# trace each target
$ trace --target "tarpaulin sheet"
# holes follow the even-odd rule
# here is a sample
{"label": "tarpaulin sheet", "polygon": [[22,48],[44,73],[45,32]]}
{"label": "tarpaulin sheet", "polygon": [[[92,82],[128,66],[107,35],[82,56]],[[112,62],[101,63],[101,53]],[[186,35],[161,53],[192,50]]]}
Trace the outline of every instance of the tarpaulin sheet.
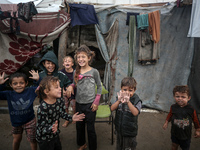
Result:
{"label": "tarpaulin sheet", "polygon": [[198,0],[193,0],[192,5],[192,11],[190,21],[190,27],[188,33],[188,35],[186,36],[191,37],[200,37],[200,20],[199,22],[200,18],[200,8],[199,10],[200,6],[200,1]]}
{"label": "tarpaulin sheet", "polygon": [[194,38],[194,55],[191,67],[191,70],[189,78],[188,84],[190,88],[191,94],[191,100],[189,101],[192,106],[196,109],[199,114],[200,112],[200,91],[199,93],[200,87],[200,58],[199,60],[200,52],[200,38]]}
{"label": "tarpaulin sheet", "polygon": [[[174,102],[172,91],[175,85],[186,85],[189,77],[191,64],[193,56],[194,44],[194,38],[187,38],[187,34],[189,27],[190,18],[191,10],[191,6],[185,6],[180,8],[174,7],[171,12],[165,13],[161,13],[161,27],[160,50],[160,58],[155,65],[151,65],[143,66],[138,63],[139,37],[139,32],[137,31],[136,49],[134,51],[134,65],[133,76],[138,83],[136,92],[143,101],[143,105],[156,109],[165,111],[169,111],[170,107]],[[102,33],[106,33],[110,27],[116,19],[119,21],[119,35],[117,45],[117,56],[115,77],[116,79],[114,84],[109,86],[114,86],[114,91],[110,99],[111,103],[114,103],[116,98],[117,93],[120,89],[121,80],[128,75],[128,70],[129,47],[128,40],[128,26],[126,26],[126,13],[125,13],[114,8],[110,8],[97,13],[100,29]],[[145,8],[143,11],[141,8],[140,12],[150,12],[152,11]],[[129,11],[134,12],[134,7],[133,9],[129,9]]]}

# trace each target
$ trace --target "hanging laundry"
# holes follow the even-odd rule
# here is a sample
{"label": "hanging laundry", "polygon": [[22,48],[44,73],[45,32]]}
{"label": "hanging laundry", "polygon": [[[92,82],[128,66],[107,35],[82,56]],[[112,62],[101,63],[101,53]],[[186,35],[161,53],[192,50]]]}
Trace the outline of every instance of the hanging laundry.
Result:
{"label": "hanging laundry", "polygon": [[10,15],[13,17],[17,17],[18,16],[17,13],[18,8],[17,10],[17,4],[0,4],[0,10],[3,12],[10,12]]}
{"label": "hanging laundry", "polygon": [[94,24],[98,24],[98,18],[97,18],[95,10],[93,5],[81,4],[69,4],[70,8],[71,25],[72,27],[78,25],[85,25]]}
{"label": "hanging laundry", "polygon": [[0,11],[0,19],[2,20],[7,18],[11,18],[11,16],[10,12],[6,12]]}
{"label": "hanging laundry", "polygon": [[139,49],[138,62],[143,65],[151,65],[156,64],[157,61],[160,57],[160,42],[156,43],[153,41],[151,39],[148,28],[144,30],[140,30],[140,38]]}
{"label": "hanging laundry", "polygon": [[148,14],[140,14],[142,15],[137,15],[137,28],[141,30],[148,28],[149,24],[148,19]]}
{"label": "hanging laundry", "polygon": [[37,14],[38,14],[37,9],[36,10],[35,6],[33,2],[29,2],[27,3],[20,3],[16,6],[18,6],[18,17],[25,21],[27,23],[29,23],[29,21],[32,21],[32,17]]}
{"label": "hanging laundry", "polygon": [[158,10],[153,12],[152,12],[148,14],[149,26],[149,32],[152,36],[152,40],[156,43],[158,43],[160,39],[160,11]]}
{"label": "hanging laundry", "polygon": [[[10,27],[10,33],[14,33],[19,34],[20,32],[20,27],[18,19],[17,4],[0,4],[0,19],[3,20],[9,18],[10,20],[9,19]],[[13,25],[13,20],[15,21],[14,26]],[[14,29],[15,27],[15,31]]]}
{"label": "hanging laundry", "polygon": [[137,25],[137,15],[139,15],[139,13],[137,13],[127,12],[127,16],[126,25],[129,25],[130,16],[134,15],[135,17],[136,23],[136,27]]}

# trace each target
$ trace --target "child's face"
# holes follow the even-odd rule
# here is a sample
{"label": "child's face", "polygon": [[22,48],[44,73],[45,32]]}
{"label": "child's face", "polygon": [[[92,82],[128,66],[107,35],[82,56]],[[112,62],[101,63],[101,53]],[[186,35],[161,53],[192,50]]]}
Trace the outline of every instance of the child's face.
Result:
{"label": "child's face", "polygon": [[81,52],[77,54],[77,60],[78,64],[82,67],[84,67],[88,66],[88,64],[91,58],[90,59],[87,55],[87,53],[83,52]]}
{"label": "child's face", "polygon": [[60,98],[61,96],[61,89],[59,81],[57,81],[57,82],[51,85],[50,89],[51,90],[47,92],[47,96],[51,98],[52,99]]}
{"label": "child's face", "polygon": [[64,59],[63,65],[65,68],[66,69],[71,69],[74,64],[72,59],[69,57],[68,57]]}
{"label": "child's face", "polygon": [[186,94],[188,93],[175,92],[174,98],[177,104],[181,107],[183,107],[187,105],[189,100],[192,98]]}
{"label": "child's face", "polygon": [[46,60],[43,62],[43,66],[47,69],[48,74],[52,74],[54,72],[55,68],[55,64],[53,62]]}
{"label": "child's face", "polygon": [[11,84],[10,85],[13,89],[15,92],[19,93],[23,92],[25,88],[28,83],[26,83],[23,77],[14,77]]}
{"label": "child's face", "polygon": [[122,86],[121,89],[122,92],[128,92],[130,95],[131,98],[133,96],[135,92],[134,88],[129,88],[129,86]]}

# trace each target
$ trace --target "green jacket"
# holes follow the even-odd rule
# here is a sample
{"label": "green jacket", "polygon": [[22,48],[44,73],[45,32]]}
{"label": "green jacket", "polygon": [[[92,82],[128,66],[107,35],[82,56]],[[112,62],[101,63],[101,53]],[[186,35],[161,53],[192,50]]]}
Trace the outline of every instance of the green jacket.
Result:
{"label": "green jacket", "polygon": [[54,52],[52,51],[48,51],[42,58],[39,63],[39,65],[38,63],[39,67],[44,71],[42,71],[39,73],[39,77],[42,79],[47,76],[47,69],[43,66],[43,62],[46,60],[53,62],[55,65],[55,69],[52,75],[59,78],[60,82],[60,86],[61,88],[65,87],[64,88],[70,85],[71,83],[71,82],[68,78],[63,72],[59,71],[58,72],[59,67],[58,64],[58,60]]}

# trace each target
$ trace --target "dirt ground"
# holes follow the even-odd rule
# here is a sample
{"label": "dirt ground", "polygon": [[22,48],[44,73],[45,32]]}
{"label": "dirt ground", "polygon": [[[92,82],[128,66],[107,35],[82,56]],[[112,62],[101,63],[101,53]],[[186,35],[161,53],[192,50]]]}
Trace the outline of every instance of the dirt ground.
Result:
{"label": "dirt ground", "polygon": [[[162,126],[165,120],[167,113],[154,113],[142,112],[139,116],[139,123],[138,121],[139,129],[137,139],[138,143],[137,150],[170,150],[171,145],[170,136],[170,125],[167,130],[162,130]],[[115,150],[116,146],[116,135],[114,135],[114,143],[115,144],[111,145],[111,125],[107,123],[96,123],[96,129],[98,144],[98,150]],[[11,150],[12,148],[12,144],[11,125],[9,117],[9,114],[4,114],[0,112],[0,133],[1,131],[0,138],[0,150]],[[63,150],[77,150],[76,139],[76,133],[75,124],[71,124],[66,128],[62,128],[64,127],[60,126],[61,132],[61,134],[60,134]],[[196,139],[192,138],[191,146],[191,150],[199,150],[200,148],[200,138]],[[30,148],[29,144],[27,141],[24,132],[22,142],[20,148],[20,150],[29,150]],[[61,119],[61,124],[65,121]]]}

